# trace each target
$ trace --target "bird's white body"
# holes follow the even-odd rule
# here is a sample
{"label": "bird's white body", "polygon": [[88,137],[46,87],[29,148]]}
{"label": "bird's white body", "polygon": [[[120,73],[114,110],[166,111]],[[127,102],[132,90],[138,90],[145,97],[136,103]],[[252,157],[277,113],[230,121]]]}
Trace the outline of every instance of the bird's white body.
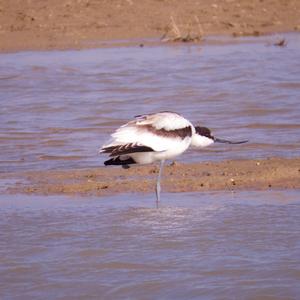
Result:
{"label": "bird's white body", "polygon": [[116,147],[122,145],[127,145],[131,144],[139,146],[146,146],[154,150],[153,151],[137,152],[133,152],[129,154],[119,155],[120,159],[126,159],[129,155],[137,164],[146,164],[154,162],[173,158],[185,152],[190,146],[201,147],[205,147],[213,143],[214,141],[203,136],[198,135],[192,123],[177,113],[171,112],[161,112],[159,113],[138,116],[135,120],[131,121],[117,129],[112,135],[112,139],[108,143],[104,145],[100,151],[105,148]]}
{"label": "bird's white body", "polygon": [[165,150],[150,152],[143,152],[130,154],[131,157],[139,164],[147,164],[163,160],[172,159],[181,154],[187,150],[190,144],[190,140],[191,139],[187,138],[186,139],[182,141],[178,141],[176,144],[173,140],[170,144],[175,144],[173,148],[169,148]]}

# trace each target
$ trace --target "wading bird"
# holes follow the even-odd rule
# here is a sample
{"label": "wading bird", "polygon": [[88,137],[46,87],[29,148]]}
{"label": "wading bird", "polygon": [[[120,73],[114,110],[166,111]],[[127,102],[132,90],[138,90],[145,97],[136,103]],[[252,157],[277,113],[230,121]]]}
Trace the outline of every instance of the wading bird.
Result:
{"label": "wading bird", "polygon": [[156,194],[157,202],[160,202],[160,183],[163,166],[166,159],[171,159],[183,153],[190,147],[201,148],[206,147],[216,142],[220,143],[237,144],[241,144],[248,141],[240,141],[234,142],[217,138],[211,135],[211,131],[207,128],[198,126],[194,127],[191,122],[186,119],[182,116],[174,112],[165,111],[157,113],[141,115],[136,116],[135,119],[118,128],[111,136],[111,140],[100,149],[100,153],[105,153],[110,155],[111,159],[105,161],[104,165],[121,165],[125,168],[132,164],[147,164],[160,161],[160,167],[157,179],[156,188]]}

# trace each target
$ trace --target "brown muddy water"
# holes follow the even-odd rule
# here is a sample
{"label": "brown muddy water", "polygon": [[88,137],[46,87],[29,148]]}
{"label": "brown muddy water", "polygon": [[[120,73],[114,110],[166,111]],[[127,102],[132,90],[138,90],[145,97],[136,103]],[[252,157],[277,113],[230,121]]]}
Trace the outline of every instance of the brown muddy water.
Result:
{"label": "brown muddy water", "polygon": [[300,291],[300,204],[299,191],[274,192],[200,193],[165,194],[161,205],[157,210],[152,196],[126,195],[103,198],[80,198],[9,196],[0,199],[0,299],[175,299],[299,299]]}
{"label": "brown muddy water", "polygon": [[[161,206],[156,210],[153,195],[132,194],[98,198],[46,196],[0,195],[0,299],[279,299],[300,299],[300,192],[295,191],[192,193],[164,194]],[[234,139],[250,139],[249,143],[237,147],[215,146],[199,152],[189,151],[180,158],[186,162],[278,156],[287,157],[299,156],[300,136],[300,35],[286,35],[287,47],[272,47],[273,37],[252,38],[217,41],[198,46],[129,47],[75,51],[25,52],[0,55],[0,89],[1,93],[0,122],[0,173],[32,170],[77,168],[101,166],[105,158],[97,156],[97,151],[112,130],[137,114],[165,110],[179,111],[192,121],[212,128],[216,136]],[[0,183],[2,188],[11,183],[7,180]]]}
{"label": "brown muddy water", "polygon": [[21,170],[90,167],[103,165],[104,157],[97,155],[97,151],[115,128],[138,114],[166,110],[171,110],[181,113],[196,124],[201,124],[211,128],[216,136],[234,139],[249,139],[251,143],[232,147],[217,145],[199,152],[189,151],[180,158],[185,161],[215,160],[247,158],[259,158],[271,156],[291,157],[299,154],[300,142],[300,35],[286,35],[287,47],[277,47],[269,44],[277,39],[273,37],[230,39],[220,38],[217,44],[214,40],[204,45],[179,46],[130,47],[73,51],[25,52],[0,55],[0,86],[1,96],[0,119],[0,172],[8,172]]}

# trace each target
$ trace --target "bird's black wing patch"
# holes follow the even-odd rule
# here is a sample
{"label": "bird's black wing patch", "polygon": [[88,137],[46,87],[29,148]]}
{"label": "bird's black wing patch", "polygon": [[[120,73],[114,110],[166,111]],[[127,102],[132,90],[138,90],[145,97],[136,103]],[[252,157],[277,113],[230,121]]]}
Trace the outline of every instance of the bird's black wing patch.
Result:
{"label": "bird's black wing patch", "polygon": [[122,145],[110,146],[102,148],[101,151],[103,153],[109,153],[111,157],[114,156],[124,155],[132,153],[141,152],[151,152],[155,151],[150,147],[141,145],[139,145],[132,143],[127,143],[129,144]]}
{"label": "bird's black wing patch", "polygon": [[158,136],[170,138],[179,138],[184,139],[192,136],[192,130],[191,126],[188,126],[181,128],[169,130],[163,129],[165,128],[157,129],[151,125],[141,125],[140,128],[143,128],[149,132],[150,132]]}
{"label": "bird's black wing patch", "polygon": [[119,165],[126,166],[131,164],[135,164],[136,163],[133,158],[129,157],[128,157],[125,159],[121,159],[120,156],[117,156],[105,161],[104,164],[105,166],[110,165]]}

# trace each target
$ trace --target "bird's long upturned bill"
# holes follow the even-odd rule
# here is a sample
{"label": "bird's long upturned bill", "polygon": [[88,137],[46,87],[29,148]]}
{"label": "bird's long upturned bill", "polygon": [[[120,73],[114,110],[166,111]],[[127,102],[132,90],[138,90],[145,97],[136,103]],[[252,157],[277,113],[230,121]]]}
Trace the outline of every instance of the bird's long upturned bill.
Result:
{"label": "bird's long upturned bill", "polygon": [[249,142],[247,141],[249,140],[237,141],[231,141],[223,139],[215,138],[214,137],[214,142],[220,143],[235,144],[241,144]]}

